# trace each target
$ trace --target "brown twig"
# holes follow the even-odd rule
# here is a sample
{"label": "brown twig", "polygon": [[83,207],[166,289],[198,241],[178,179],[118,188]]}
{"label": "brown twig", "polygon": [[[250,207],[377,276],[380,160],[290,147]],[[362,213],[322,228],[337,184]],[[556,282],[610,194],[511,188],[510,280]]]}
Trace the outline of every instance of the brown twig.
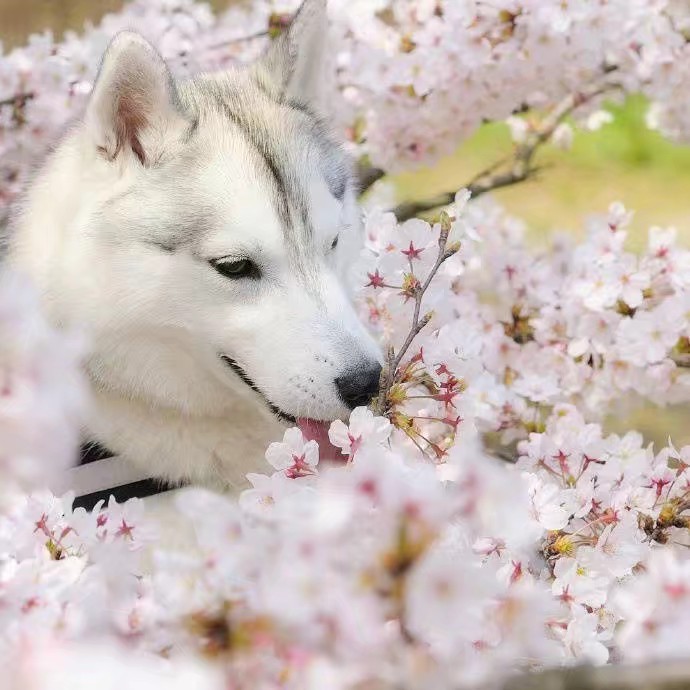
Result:
{"label": "brown twig", "polygon": [[391,347],[388,351],[385,364],[381,374],[379,394],[374,406],[377,413],[383,415],[388,412],[388,395],[395,382],[397,370],[405,355],[417,336],[429,322],[431,318],[431,313],[427,313],[420,317],[423,298],[427,290],[442,264],[457,252],[459,247],[447,247],[448,237],[451,226],[450,218],[444,213],[441,220],[441,231],[438,244],[439,248],[437,257],[423,284],[418,284],[414,290],[414,311],[411,328],[403,344],[397,352]]}
{"label": "brown twig", "polygon": [[216,50],[228,46],[251,41],[257,39],[267,37],[271,35],[271,29],[266,29],[256,33],[231,39],[214,44],[205,47],[206,50]]}
{"label": "brown twig", "polygon": [[[566,97],[549,112],[540,125],[528,133],[525,140],[516,147],[510,168],[500,173],[494,173],[501,163],[493,164],[474,177],[465,187],[471,194],[472,198],[476,198],[488,192],[523,182],[531,178],[539,169],[534,163],[534,157],[540,147],[552,137],[556,129],[575,109],[597,97],[612,90],[619,88],[618,84],[606,83],[597,85]],[[409,202],[400,205],[394,210],[398,220],[403,221],[440,207],[452,204],[455,197],[455,192],[441,194],[433,198],[417,202]]]}
{"label": "brown twig", "polygon": [[12,106],[15,107],[21,107],[29,100],[33,99],[35,96],[33,92],[26,93],[19,93],[7,98],[0,101],[0,107]]}

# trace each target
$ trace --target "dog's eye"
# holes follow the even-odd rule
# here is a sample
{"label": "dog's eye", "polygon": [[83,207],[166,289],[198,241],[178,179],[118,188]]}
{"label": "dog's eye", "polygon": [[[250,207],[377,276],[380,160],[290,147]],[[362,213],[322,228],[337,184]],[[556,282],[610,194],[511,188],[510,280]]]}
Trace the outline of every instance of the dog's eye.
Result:
{"label": "dog's eye", "polygon": [[340,236],[336,236],[331,245],[331,250],[335,250],[338,245],[339,237]]}
{"label": "dog's eye", "polygon": [[260,272],[257,266],[251,261],[247,259],[235,260],[221,259],[210,262],[214,269],[223,276],[232,279],[240,279],[245,278],[258,279],[260,276]]}

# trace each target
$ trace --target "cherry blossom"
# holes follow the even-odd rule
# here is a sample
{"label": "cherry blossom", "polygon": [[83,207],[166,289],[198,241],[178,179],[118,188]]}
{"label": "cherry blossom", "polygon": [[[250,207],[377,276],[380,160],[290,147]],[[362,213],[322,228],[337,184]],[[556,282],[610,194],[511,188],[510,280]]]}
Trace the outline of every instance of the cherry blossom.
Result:
{"label": "cherry blossom", "polygon": [[276,469],[284,472],[290,478],[294,478],[313,474],[319,459],[319,447],[315,440],[306,441],[301,431],[296,426],[286,430],[283,441],[272,443],[266,451],[266,459]]}
{"label": "cherry blossom", "polygon": [[331,424],[329,432],[329,437],[332,444],[340,448],[343,454],[353,458],[359,448],[368,443],[379,444],[386,440],[390,434],[391,426],[388,419],[374,416],[372,412],[366,408],[357,408],[352,412],[348,426],[338,419]]}
{"label": "cherry blossom", "polygon": [[[565,9],[509,0],[491,2],[436,0],[422,4],[399,0],[392,3],[330,0],[329,108],[352,153],[389,172],[428,163],[452,151],[485,120],[507,121],[519,143],[531,128],[531,118],[514,116],[525,107],[544,110],[569,94],[600,82],[602,94],[579,111],[576,119],[592,129],[612,117],[602,107],[602,98],[624,92],[643,92],[651,101],[648,123],[670,137],[687,140],[690,130],[690,112],[682,95],[690,80],[685,33],[687,7],[674,0],[624,0]],[[136,0],[78,35],[70,32],[60,43],[48,32],[31,37],[27,45],[0,56],[0,149],[2,156],[0,203],[4,211],[19,191],[32,159],[43,152],[68,120],[79,113],[92,86],[98,62],[110,36],[122,29],[137,25],[155,43],[177,76],[217,70],[256,58],[268,39],[284,29],[299,0],[261,0],[232,7],[216,17],[206,4],[189,0]],[[556,143],[566,146],[571,136],[566,124],[553,132]]]}
{"label": "cherry blossom", "polygon": [[[6,270],[0,277],[0,449],[0,475],[4,479],[0,484],[0,508],[15,488],[29,489],[39,481],[48,484],[73,462],[78,440],[78,426],[85,410],[86,398],[85,382],[79,367],[83,345],[75,335],[57,333],[38,310],[38,298],[29,282]],[[51,464],[44,463],[45,456],[51,456]],[[35,433],[37,427],[43,433]]]}

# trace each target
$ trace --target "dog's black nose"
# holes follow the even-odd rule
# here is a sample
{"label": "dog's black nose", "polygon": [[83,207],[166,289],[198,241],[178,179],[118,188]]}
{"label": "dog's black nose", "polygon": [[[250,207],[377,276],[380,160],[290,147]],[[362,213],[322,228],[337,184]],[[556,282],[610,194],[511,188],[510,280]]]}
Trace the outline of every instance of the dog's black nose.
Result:
{"label": "dog's black nose", "polygon": [[354,369],[347,373],[335,379],[336,388],[341,398],[350,409],[368,405],[371,401],[378,393],[380,376],[382,367],[377,362],[376,364]]}

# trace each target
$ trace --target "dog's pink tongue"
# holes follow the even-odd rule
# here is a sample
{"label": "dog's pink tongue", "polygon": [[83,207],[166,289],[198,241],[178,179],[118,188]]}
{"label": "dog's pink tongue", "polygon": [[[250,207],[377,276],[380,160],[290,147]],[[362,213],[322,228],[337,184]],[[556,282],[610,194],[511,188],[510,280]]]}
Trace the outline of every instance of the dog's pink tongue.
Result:
{"label": "dog's pink tongue", "polygon": [[340,449],[331,444],[328,433],[331,423],[307,418],[297,418],[297,425],[306,440],[313,440],[317,442],[319,446],[319,455],[321,460],[344,460],[345,458]]}

